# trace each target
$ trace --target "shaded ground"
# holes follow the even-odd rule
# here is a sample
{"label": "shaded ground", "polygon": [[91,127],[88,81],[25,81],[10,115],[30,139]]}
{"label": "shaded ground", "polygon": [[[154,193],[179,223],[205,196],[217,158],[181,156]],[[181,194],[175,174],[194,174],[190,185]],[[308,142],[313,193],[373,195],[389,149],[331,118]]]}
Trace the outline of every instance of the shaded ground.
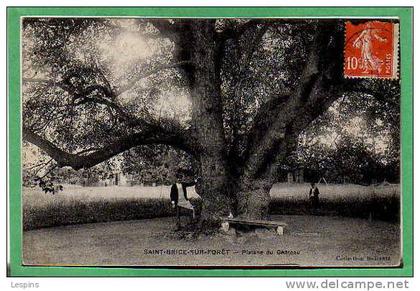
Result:
{"label": "shaded ground", "polygon": [[88,265],[139,266],[239,266],[272,265],[316,266],[361,266],[400,265],[400,230],[398,224],[360,219],[337,217],[305,216],[272,216],[273,220],[285,221],[288,225],[284,236],[278,236],[272,231],[259,230],[235,235],[226,235],[220,234],[211,237],[207,236],[179,239],[179,233],[174,232],[174,218],[163,218],[57,227],[23,232],[24,263],[40,265]]}

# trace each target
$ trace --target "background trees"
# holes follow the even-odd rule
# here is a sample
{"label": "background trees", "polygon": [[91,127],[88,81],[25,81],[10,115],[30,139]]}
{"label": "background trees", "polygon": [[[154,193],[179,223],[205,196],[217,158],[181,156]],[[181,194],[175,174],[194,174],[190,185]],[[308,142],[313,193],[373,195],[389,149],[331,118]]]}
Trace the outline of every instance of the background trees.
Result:
{"label": "background trees", "polygon": [[311,124],[301,135],[299,145],[293,157],[292,165],[306,169],[308,179],[317,181],[324,176],[329,182],[367,184],[386,181],[395,183],[399,182],[399,127],[400,119],[398,93],[393,94],[384,89],[387,95],[386,99],[379,100],[368,94],[350,94],[337,100],[324,115]]}

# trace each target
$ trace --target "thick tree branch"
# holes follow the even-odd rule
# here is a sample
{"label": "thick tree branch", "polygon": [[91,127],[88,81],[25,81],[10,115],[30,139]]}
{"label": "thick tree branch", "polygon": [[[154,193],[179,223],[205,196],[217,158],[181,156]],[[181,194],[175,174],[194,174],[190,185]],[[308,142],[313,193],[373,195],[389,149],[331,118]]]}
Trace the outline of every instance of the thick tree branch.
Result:
{"label": "thick tree branch", "polygon": [[[90,153],[85,155],[80,153],[76,154],[69,153],[61,149],[57,146],[40,135],[24,127],[22,131],[23,140],[27,141],[37,146],[48,154],[51,158],[55,160],[60,167],[69,166],[76,170],[83,168],[89,168],[109,159],[110,158],[134,147],[142,145],[157,144],[166,144],[185,151],[193,155],[195,154],[197,150],[196,145],[192,143],[193,137],[188,131],[184,131],[180,132],[167,130],[161,127],[159,132],[155,128],[121,137],[105,146]],[[186,140],[185,136],[190,137],[189,141]]]}
{"label": "thick tree branch", "polygon": [[[336,57],[342,55],[342,51],[338,51],[341,47],[337,38],[337,28],[331,27],[329,23],[323,23],[322,27],[318,25],[313,41],[308,52],[308,59],[302,71],[297,87],[292,95],[278,98],[268,104],[257,117],[255,124],[249,136],[249,150],[247,154],[244,175],[251,178],[255,178],[261,175],[273,177],[275,170],[279,167],[275,157],[280,156],[282,160],[296,145],[297,137],[302,130],[315,119],[326,111],[333,101],[342,96],[343,73],[331,74],[338,68],[342,69],[342,60]],[[332,38],[337,41],[331,42]]]}
{"label": "thick tree branch", "polygon": [[62,83],[45,80],[24,80],[23,81],[45,83],[48,85],[55,85],[60,84],[59,87],[68,92],[73,98],[73,102],[70,106],[79,106],[83,104],[90,103],[101,104],[116,112],[119,120],[124,122],[129,127],[139,127],[141,132],[117,139],[116,141],[102,148],[92,151],[75,154],[67,153],[29,128],[23,128],[23,138],[28,141],[36,145],[42,149],[62,166],[70,166],[76,169],[86,167],[90,167],[108,159],[113,156],[133,147],[140,145],[153,144],[167,144],[183,150],[191,155],[196,156],[199,150],[198,142],[196,142],[191,130],[185,130],[174,124],[170,119],[167,123],[162,120],[156,121],[151,117],[147,120],[144,118],[140,118],[127,111],[118,101],[114,92],[110,92],[107,87],[98,84],[90,85],[81,90],[71,91],[69,87]]}

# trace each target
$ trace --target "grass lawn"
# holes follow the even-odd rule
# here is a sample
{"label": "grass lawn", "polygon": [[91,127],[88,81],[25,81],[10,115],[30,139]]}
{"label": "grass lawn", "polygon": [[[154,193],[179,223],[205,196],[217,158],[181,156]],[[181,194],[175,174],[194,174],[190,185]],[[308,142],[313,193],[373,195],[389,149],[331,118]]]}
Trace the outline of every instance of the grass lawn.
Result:
{"label": "grass lawn", "polygon": [[[24,230],[53,226],[73,224],[139,219],[170,216],[174,214],[169,202],[170,186],[144,187],[137,186],[131,187],[118,186],[104,187],[84,187],[72,185],[64,185],[64,190],[54,195],[42,192],[40,188],[23,188],[23,220]],[[370,187],[355,185],[323,185],[319,185],[321,205],[320,215],[336,215],[367,218],[378,218],[384,220],[399,221],[399,205],[400,189],[399,185],[393,185],[374,187]],[[295,184],[279,183],[274,185],[271,191],[272,201],[270,205],[271,214],[308,214],[307,196],[309,189],[309,184]],[[193,198],[193,202],[200,209],[200,200],[193,187],[189,191],[189,197]]]}

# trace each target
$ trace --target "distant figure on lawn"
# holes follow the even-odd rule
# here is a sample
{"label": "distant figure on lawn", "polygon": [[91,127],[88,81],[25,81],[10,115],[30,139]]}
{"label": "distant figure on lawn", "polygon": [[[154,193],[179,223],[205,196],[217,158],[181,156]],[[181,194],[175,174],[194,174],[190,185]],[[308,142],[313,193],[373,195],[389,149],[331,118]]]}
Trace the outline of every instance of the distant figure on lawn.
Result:
{"label": "distant figure on lawn", "polygon": [[312,181],[311,186],[309,193],[309,197],[310,203],[313,209],[317,210],[319,207],[319,197],[320,193],[319,190],[315,184]]}
{"label": "distant figure on lawn", "polygon": [[192,212],[192,220],[195,219],[195,209],[194,207],[189,200],[187,194],[187,187],[191,187],[196,185],[196,181],[188,183],[186,182],[176,183],[172,184],[170,194],[170,196],[172,208],[176,208],[177,227],[178,229],[181,225],[180,216],[180,208],[182,208],[193,211]]}

